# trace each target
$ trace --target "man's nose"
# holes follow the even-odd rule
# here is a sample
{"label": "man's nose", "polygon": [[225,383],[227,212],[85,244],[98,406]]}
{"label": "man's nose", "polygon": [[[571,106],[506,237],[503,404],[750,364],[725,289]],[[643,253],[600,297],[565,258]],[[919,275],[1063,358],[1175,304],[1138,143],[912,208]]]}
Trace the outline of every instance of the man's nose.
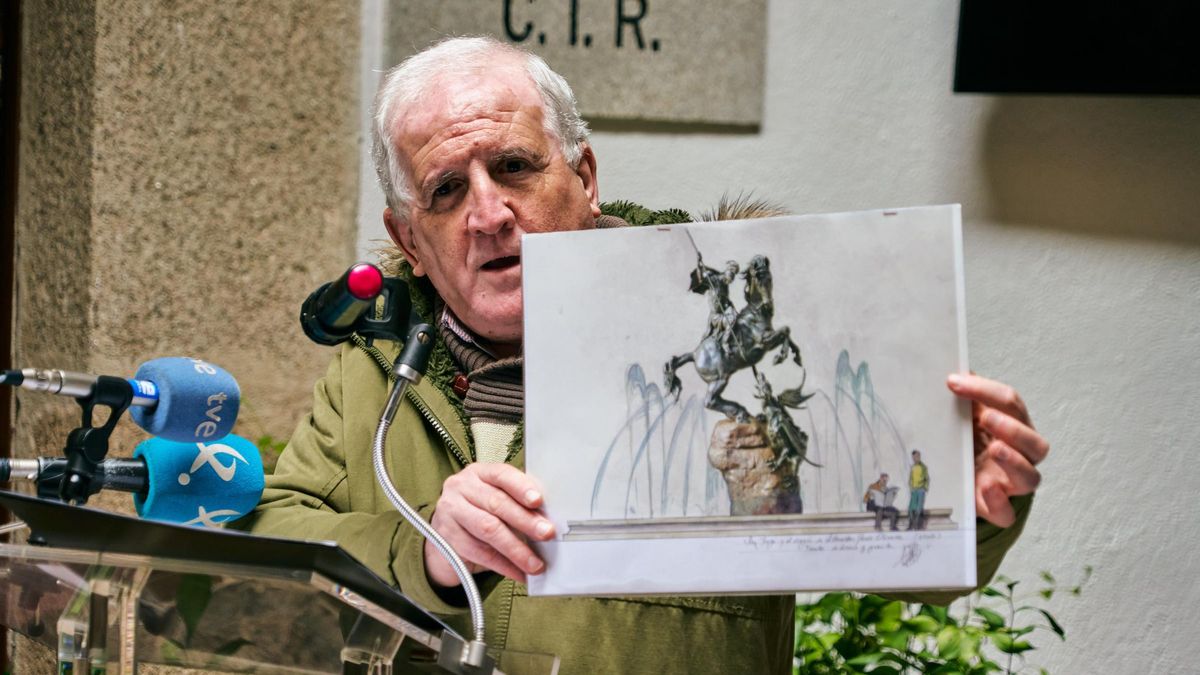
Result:
{"label": "man's nose", "polygon": [[504,187],[496,183],[490,175],[481,177],[473,177],[471,184],[471,198],[466,227],[471,234],[485,235],[494,235],[515,225],[516,217],[512,207],[512,197]]}

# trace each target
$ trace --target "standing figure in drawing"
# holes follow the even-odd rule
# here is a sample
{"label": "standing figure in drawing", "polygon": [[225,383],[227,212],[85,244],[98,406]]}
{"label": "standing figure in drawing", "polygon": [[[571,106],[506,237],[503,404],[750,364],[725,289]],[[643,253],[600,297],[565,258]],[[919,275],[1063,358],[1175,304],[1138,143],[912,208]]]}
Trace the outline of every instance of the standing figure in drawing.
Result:
{"label": "standing figure in drawing", "polygon": [[910,501],[908,509],[908,530],[919,530],[925,528],[925,514],[924,507],[925,497],[929,484],[929,475],[927,467],[921,460],[921,454],[919,450],[914,449],[911,454],[913,462],[909,475]]}

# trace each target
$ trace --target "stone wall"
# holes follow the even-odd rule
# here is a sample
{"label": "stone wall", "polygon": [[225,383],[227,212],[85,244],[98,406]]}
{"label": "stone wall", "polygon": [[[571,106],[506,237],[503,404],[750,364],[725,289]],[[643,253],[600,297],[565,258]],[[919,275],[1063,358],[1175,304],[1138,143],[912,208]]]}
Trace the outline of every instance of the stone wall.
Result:
{"label": "stone wall", "polygon": [[[161,356],[186,355],[209,359],[230,371],[241,384],[244,404],[235,432],[253,439],[264,434],[285,439],[307,409],[313,381],[322,373],[331,353],[306,341],[297,324],[299,303],[318,284],[339,274],[353,258],[357,193],[359,4],[282,0],[221,3],[45,0],[23,3],[20,156],[16,235],[14,364],[131,376],[140,362]],[[22,392],[16,397],[14,456],[60,455],[67,430],[78,424],[78,407],[64,398]],[[111,443],[112,456],[128,455],[145,434],[125,420]],[[128,495],[93,500],[100,507],[132,511]],[[17,672],[50,672],[28,662],[17,661]]]}

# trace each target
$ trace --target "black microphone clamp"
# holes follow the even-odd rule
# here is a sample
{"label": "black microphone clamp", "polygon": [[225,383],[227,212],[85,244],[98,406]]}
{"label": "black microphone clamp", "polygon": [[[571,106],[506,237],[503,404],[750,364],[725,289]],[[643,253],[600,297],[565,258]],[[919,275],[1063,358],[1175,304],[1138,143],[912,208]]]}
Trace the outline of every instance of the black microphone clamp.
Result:
{"label": "black microphone clamp", "polygon": [[377,338],[402,342],[408,335],[410,326],[421,322],[413,313],[407,284],[399,277],[384,277],[376,266],[366,263],[354,264],[335,281],[324,284],[311,293],[301,306],[300,322],[305,335],[320,345],[333,346],[348,340],[357,333],[370,343]]}
{"label": "black microphone clamp", "polygon": [[[131,404],[134,397],[133,387],[128,380],[109,376],[99,376],[90,395],[76,399],[82,410],[82,425],[69,433],[64,450],[66,465],[58,485],[57,496],[61,501],[78,505],[86,504],[87,498],[96,493],[95,484],[97,468],[108,452],[108,442],[118,420]],[[110,412],[104,424],[96,426],[92,424],[93,410],[98,405],[109,408]]]}

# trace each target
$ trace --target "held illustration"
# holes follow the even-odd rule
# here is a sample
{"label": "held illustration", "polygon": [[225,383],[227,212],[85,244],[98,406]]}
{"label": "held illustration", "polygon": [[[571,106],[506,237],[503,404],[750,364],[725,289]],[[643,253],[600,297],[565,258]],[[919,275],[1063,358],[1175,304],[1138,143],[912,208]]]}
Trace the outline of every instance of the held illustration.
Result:
{"label": "held illustration", "polygon": [[559,535],[538,547],[548,561],[546,573],[530,578],[531,595],[794,591],[839,588],[962,587],[972,585],[975,571],[970,412],[944,385],[946,373],[966,369],[959,211],[948,206],[526,236],[522,244],[525,303],[526,469],[543,490],[545,510]]}

